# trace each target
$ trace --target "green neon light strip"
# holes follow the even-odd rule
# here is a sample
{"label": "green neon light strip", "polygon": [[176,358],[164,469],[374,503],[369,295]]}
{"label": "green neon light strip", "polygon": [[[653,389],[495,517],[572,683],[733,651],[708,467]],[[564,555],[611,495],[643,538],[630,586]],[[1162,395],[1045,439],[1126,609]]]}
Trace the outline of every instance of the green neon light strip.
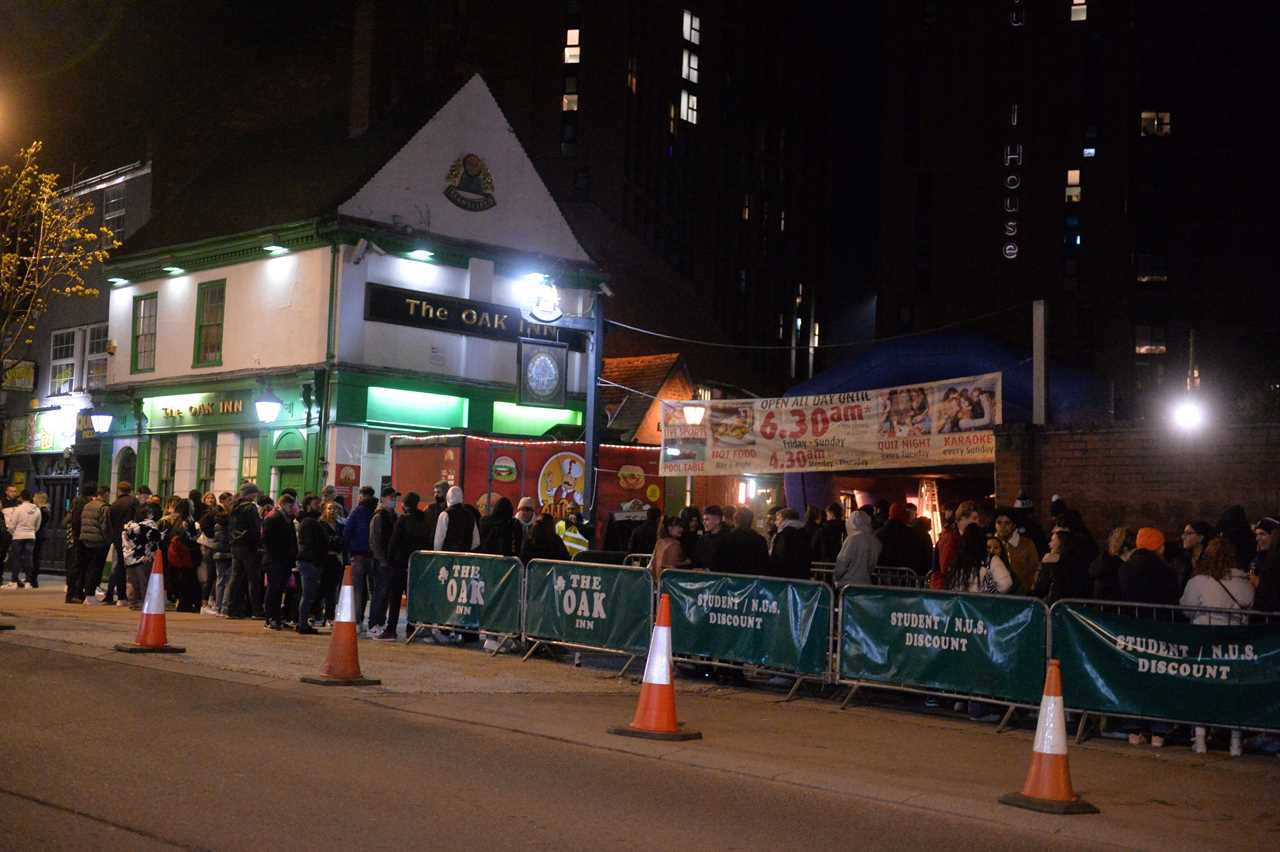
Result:
{"label": "green neon light strip", "polygon": [[464,428],[468,425],[469,400],[462,397],[374,386],[370,386],[367,395],[367,422],[387,425],[424,428]]}
{"label": "green neon light strip", "polygon": [[541,436],[551,427],[560,424],[583,425],[583,414],[579,411],[523,406],[505,402],[493,402],[493,428],[495,433],[515,435]]}

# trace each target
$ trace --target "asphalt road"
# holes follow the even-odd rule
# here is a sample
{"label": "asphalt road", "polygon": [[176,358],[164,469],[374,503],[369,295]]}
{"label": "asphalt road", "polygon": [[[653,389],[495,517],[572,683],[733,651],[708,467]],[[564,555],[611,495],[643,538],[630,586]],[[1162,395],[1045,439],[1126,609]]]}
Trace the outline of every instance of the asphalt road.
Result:
{"label": "asphalt road", "polygon": [[0,849],[402,849],[410,848],[533,849],[923,849],[1055,849],[1069,845],[983,822],[594,748],[405,713],[374,705],[129,666],[14,645],[0,645]]}

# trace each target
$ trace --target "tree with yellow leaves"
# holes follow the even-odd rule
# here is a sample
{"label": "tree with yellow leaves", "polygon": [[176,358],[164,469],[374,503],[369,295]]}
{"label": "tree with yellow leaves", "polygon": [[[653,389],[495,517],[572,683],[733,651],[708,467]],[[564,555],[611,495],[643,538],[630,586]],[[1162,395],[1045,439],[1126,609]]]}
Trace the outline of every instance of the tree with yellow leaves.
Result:
{"label": "tree with yellow leaves", "polygon": [[84,272],[107,259],[110,251],[119,245],[108,227],[91,228],[88,223],[95,210],[90,200],[59,191],[57,174],[42,172],[37,161],[43,145],[37,141],[17,152],[14,163],[0,164],[0,363],[4,363],[18,347],[29,345],[39,322],[57,298],[97,298],[99,290],[85,285]]}

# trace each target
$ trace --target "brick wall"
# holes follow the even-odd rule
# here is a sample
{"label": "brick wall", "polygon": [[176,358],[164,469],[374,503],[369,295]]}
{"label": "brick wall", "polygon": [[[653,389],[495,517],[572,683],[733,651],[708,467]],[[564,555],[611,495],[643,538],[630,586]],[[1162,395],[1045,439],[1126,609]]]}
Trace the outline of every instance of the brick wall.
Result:
{"label": "brick wall", "polygon": [[1225,508],[1236,503],[1243,505],[1251,521],[1280,509],[1280,423],[1211,427],[1194,434],[1180,434],[1161,427],[1115,427],[1062,431],[1041,431],[1025,425],[1012,425],[998,430],[995,469],[997,503],[1008,504],[1021,492],[1032,498],[1047,529],[1050,497],[1057,493],[1082,514],[1092,534],[1102,539],[1113,526],[1155,526],[1170,536],[1188,519],[1217,520]]}

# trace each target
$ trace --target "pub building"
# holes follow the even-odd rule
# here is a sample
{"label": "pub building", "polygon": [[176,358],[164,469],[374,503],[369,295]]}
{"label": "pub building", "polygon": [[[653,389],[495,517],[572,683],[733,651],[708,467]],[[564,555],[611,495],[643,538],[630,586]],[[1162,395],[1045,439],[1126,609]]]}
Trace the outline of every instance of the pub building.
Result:
{"label": "pub building", "polygon": [[[475,76],[434,111],[419,108],[414,116],[350,137],[345,126],[280,130],[213,164],[174,201],[161,207],[110,266],[109,359],[107,390],[96,400],[95,413],[112,415],[103,441],[101,481],[145,483],[160,494],[235,490],[247,479],[274,496],[287,487],[314,493],[330,482],[345,492],[391,482],[393,437],[437,434],[581,437],[588,370],[585,333],[566,329],[562,318],[588,314],[605,277],[582,249],[481,77]],[[463,483],[469,500],[475,500],[485,484]]]}

